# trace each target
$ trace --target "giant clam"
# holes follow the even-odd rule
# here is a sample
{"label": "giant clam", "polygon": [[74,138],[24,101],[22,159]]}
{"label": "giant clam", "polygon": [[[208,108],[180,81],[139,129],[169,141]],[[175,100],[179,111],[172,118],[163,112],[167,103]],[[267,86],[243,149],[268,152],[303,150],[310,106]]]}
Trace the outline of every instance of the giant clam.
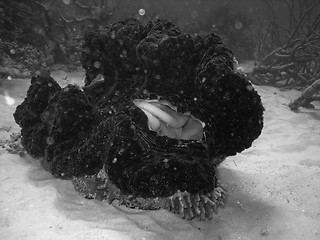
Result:
{"label": "giant clam", "polygon": [[249,148],[254,140],[260,135],[263,125],[263,108],[260,97],[246,77],[234,68],[234,57],[218,36],[211,34],[204,36],[185,34],[171,22],[161,19],[156,19],[144,25],[135,19],[127,19],[122,21],[102,27],[85,35],[81,59],[82,65],[86,72],[85,85],[81,88],[72,84],[62,88],[49,76],[33,77],[24,102],[18,106],[14,115],[16,122],[21,126],[22,144],[30,155],[40,159],[44,167],[56,177],[72,180],[76,189],[85,197],[112,202],[116,200],[127,207],[152,210],[164,208],[187,219],[211,219],[219,206],[223,204],[225,193],[216,177],[216,167],[227,157]]}

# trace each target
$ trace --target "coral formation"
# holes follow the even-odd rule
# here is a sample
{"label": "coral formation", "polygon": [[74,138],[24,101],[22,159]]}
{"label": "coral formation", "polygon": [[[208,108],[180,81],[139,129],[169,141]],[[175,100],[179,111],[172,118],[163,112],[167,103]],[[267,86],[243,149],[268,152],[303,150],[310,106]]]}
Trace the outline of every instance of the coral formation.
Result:
{"label": "coral formation", "polygon": [[14,41],[5,40],[0,37],[0,76],[5,78],[8,76],[15,77],[28,78],[33,74],[39,69],[47,65],[50,61],[49,57],[45,57],[45,54],[40,50],[29,44],[21,44]]}
{"label": "coral formation", "polygon": [[86,197],[112,202],[116,199],[119,203],[133,208],[148,209],[165,208],[187,219],[211,219],[218,206],[222,205],[225,194],[216,177],[216,168],[225,158],[249,148],[254,140],[260,135],[263,125],[263,107],[259,96],[245,76],[235,71],[232,52],[224,46],[219,37],[213,34],[205,36],[192,36],[184,33],[169,21],[156,19],[143,26],[137,19],[126,19],[89,33],[85,36],[81,59],[82,65],[86,71],[85,87],[70,85],[61,89],[50,76],[33,77],[25,100],[16,110],[14,115],[16,122],[22,127],[22,143],[28,153],[35,157],[40,157],[44,167],[57,177],[65,179],[72,179],[76,189]]}

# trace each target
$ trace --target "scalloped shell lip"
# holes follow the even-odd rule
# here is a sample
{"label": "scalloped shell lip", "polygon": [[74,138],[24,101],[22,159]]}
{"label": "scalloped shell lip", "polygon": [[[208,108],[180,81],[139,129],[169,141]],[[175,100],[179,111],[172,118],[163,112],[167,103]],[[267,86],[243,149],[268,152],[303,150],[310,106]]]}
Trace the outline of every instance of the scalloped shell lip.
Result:
{"label": "scalloped shell lip", "polygon": [[177,190],[174,194],[166,197],[139,197],[124,193],[110,181],[104,169],[103,169],[97,174],[92,176],[74,177],[73,182],[75,189],[79,191],[85,198],[106,201],[110,204],[117,200],[119,206],[124,205],[130,208],[134,208],[144,210],[153,210],[164,209],[175,214],[178,214],[181,218],[189,220],[195,219],[202,220],[212,220],[214,214],[217,214],[219,207],[223,207],[226,196],[226,192],[218,181],[217,184],[212,190],[205,193],[192,194],[186,191]]}
{"label": "scalloped shell lip", "polygon": [[169,102],[165,100],[150,99],[136,99],[132,102],[148,117],[148,122],[149,130],[157,132],[157,135],[162,136],[166,136],[170,138],[180,139],[185,140],[202,140],[204,136],[204,130],[205,123],[198,119],[193,116],[190,112],[182,113],[178,112],[176,107]]}

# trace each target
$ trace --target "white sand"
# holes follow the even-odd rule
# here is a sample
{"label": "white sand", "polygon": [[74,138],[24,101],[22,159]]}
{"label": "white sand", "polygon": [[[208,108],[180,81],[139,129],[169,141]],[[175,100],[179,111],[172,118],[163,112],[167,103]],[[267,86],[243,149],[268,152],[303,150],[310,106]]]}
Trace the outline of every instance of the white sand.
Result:
{"label": "white sand", "polygon": [[[236,156],[228,158],[219,168],[219,177],[227,189],[229,197],[224,209],[220,209],[218,214],[211,222],[187,221],[163,210],[157,211],[147,211],[133,210],[117,206],[116,202],[112,205],[102,202],[84,199],[76,193],[70,181],[56,179],[42,169],[38,162],[30,157],[21,158],[17,155],[7,154],[0,147],[0,240],[37,240],[62,239],[87,240],[142,239],[149,240],[172,239],[180,240],[209,239],[223,240],[236,239],[269,239],[284,240],[303,239],[312,240],[320,239],[320,104],[313,110],[300,108],[298,112],[292,112],[285,104],[300,94],[296,91],[282,92],[272,87],[255,87],[262,97],[265,108],[265,125],[262,135],[253,144],[251,148]],[[18,131],[19,127],[14,122],[12,115],[16,106],[22,102],[29,84],[28,80],[13,79],[12,81],[4,81],[0,92],[0,140],[8,138],[11,132]],[[65,81],[66,73],[57,70],[52,76],[61,83],[80,82],[83,77],[83,72],[71,73]],[[15,99],[15,104],[11,106],[7,105],[4,96],[4,89],[7,94]]]}

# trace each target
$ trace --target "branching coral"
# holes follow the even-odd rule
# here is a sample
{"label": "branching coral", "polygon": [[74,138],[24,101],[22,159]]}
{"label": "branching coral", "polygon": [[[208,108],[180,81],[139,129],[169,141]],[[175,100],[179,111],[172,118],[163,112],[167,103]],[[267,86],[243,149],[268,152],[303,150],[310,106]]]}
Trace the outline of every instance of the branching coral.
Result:
{"label": "branching coral", "polygon": [[[273,1],[265,0],[266,6],[268,10],[268,17],[263,18],[264,20],[259,28],[260,32],[259,36],[255,36],[259,41],[257,45],[257,55],[258,61],[257,65],[249,76],[254,84],[268,85],[285,88],[305,88],[320,78],[320,67],[319,63],[320,59],[320,2],[316,0],[304,1],[298,1],[294,0],[290,1],[285,0],[279,1]],[[280,17],[277,13],[277,9],[282,3],[286,8],[287,12],[281,11]],[[288,23],[283,26],[283,22]]]}
{"label": "branching coral", "polygon": [[86,197],[113,202],[116,198],[120,204],[141,209],[154,209],[165,208],[187,219],[211,219],[218,206],[222,205],[225,194],[216,177],[216,166],[226,157],[237,153],[251,146],[252,142],[260,135],[263,124],[263,109],[260,97],[246,78],[235,71],[232,52],[222,44],[219,37],[213,34],[204,37],[185,34],[169,21],[157,19],[145,25],[134,19],[128,19],[104,27],[85,36],[81,61],[86,71],[86,81],[82,90],[76,86],[70,85],[62,89],[49,77],[41,77],[33,78],[26,99],[17,109],[14,116],[16,121],[22,128],[22,142],[31,155],[42,158],[43,165],[57,177],[73,180],[75,188]]}

